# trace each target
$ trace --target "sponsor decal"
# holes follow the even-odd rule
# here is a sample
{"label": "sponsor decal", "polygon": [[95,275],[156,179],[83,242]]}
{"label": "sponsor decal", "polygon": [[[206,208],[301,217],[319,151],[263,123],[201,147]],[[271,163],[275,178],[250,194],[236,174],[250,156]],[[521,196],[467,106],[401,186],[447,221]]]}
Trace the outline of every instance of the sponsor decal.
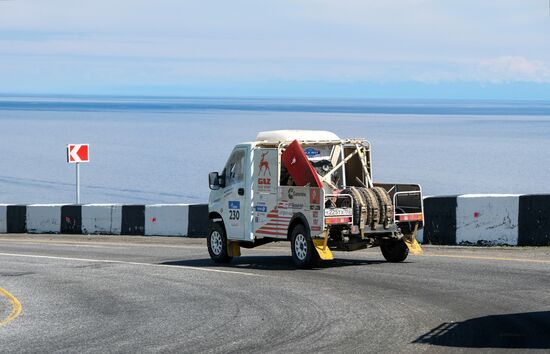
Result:
{"label": "sponsor decal", "polygon": [[229,214],[229,219],[232,220],[231,225],[234,226],[238,226],[238,223],[234,223],[240,219],[240,201],[230,201],[228,202]]}
{"label": "sponsor decal", "polygon": [[318,225],[319,223],[319,211],[312,211],[312,221],[313,225]]}
{"label": "sponsor decal", "polygon": [[316,188],[311,188],[310,191],[310,209],[313,210],[320,210],[320,193],[321,195],[320,189]]}
{"label": "sponsor decal", "polygon": [[240,201],[229,201],[228,203],[228,207],[230,210],[233,209],[240,209]]}
{"label": "sponsor decal", "polygon": [[265,205],[259,205],[255,207],[256,212],[261,212],[266,213],[267,211],[267,206]]}
{"label": "sponsor decal", "polygon": [[319,226],[311,226],[311,231],[315,231],[317,232],[321,231],[321,227]]}
{"label": "sponsor decal", "polygon": [[312,147],[309,147],[304,149],[304,153],[309,157],[312,157],[316,156],[320,154],[320,150],[318,150]]}
{"label": "sponsor decal", "polygon": [[278,215],[281,217],[285,216],[287,217],[291,217],[295,214],[290,210],[280,210],[279,208]]}
{"label": "sponsor decal", "polygon": [[315,211],[311,212],[311,220],[313,221],[313,225],[319,225],[319,213],[318,211]]}
{"label": "sponsor decal", "polygon": [[299,192],[297,191],[293,188],[289,188],[288,193],[288,198],[290,199],[294,199],[294,197],[304,197],[307,195],[303,192]]}
{"label": "sponsor decal", "polygon": [[267,161],[266,156],[269,152],[270,151],[261,154],[261,159],[259,163],[259,169],[258,176],[260,176],[263,170],[263,176],[266,176],[266,173],[268,173],[270,177],[271,175],[270,168],[268,160]]}
{"label": "sponsor decal", "polygon": [[261,192],[271,192],[271,186],[272,182],[271,177],[270,165],[267,156],[268,158],[269,151],[262,153],[261,154],[261,158],[258,165],[259,170],[258,171],[258,179],[257,177],[258,191]]}
{"label": "sponsor decal", "polygon": [[290,203],[289,205],[291,209],[300,209],[304,208],[304,205],[300,203]]}
{"label": "sponsor decal", "polygon": [[310,188],[310,204],[320,204],[320,190],[316,188]]}

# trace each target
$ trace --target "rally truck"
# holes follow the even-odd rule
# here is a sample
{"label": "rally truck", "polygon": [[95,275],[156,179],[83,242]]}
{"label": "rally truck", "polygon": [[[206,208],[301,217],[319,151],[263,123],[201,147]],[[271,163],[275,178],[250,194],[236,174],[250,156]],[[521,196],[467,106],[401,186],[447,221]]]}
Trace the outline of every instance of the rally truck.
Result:
{"label": "rally truck", "polygon": [[236,145],[222,171],[209,173],[209,186],[211,190],[208,203],[210,225],[207,237],[208,252],[213,261],[220,263],[230,262],[233,257],[240,256],[240,248],[251,248],[275,241],[290,241],[292,258],[298,268],[309,268],[317,265],[319,261],[333,259],[332,251],[352,251],[379,246],[385,259],[390,262],[403,262],[410,253],[422,252],[414,236],[423,226],[422,188],[416,184],[374,183],[371,156],[371,144],[363,139],[342,139],[332,132],[307,130],[280,130],[259,133],[254,141]]}

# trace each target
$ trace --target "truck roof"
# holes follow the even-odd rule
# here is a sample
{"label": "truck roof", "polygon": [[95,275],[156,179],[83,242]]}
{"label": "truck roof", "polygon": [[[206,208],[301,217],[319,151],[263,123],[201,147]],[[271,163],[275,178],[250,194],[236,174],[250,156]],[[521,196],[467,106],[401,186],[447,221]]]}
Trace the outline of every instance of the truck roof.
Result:
{"label": "truck roof", "polygon": [[265,142],[270,143],[285,142],[289,142],[294,140],[307,141],[340,141],[341,139],[334,133],[329,131],[315,130],[276,130],[270,131],[259,132],[256,138],[256,142]]}

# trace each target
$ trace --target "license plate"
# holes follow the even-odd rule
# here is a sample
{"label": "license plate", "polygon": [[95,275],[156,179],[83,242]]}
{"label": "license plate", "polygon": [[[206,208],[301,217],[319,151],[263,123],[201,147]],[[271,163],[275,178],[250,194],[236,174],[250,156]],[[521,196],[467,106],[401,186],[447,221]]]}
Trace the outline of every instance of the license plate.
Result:
{"label": "license plate", "polygon": [[352,209],[350,208],[328,208],[330,209],[325,209],[325,216],[345,216],[352,215]]}

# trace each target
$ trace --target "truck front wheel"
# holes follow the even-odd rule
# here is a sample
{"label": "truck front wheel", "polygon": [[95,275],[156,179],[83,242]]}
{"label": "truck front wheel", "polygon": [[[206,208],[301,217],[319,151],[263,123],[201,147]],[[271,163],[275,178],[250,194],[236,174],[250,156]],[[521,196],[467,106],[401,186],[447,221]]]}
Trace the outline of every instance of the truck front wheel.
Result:
{"label": "truck front wheel", "polygon": [[223,227],[220,223],[214,222],[210,222],[209,232],[207,238],[207,245],[209,254],[212,260],[217,263],[228,263],[233,259],[228,254],[228,250],[227,239],[225,231]]}
{"label": "truck front wheel", "polygon": [[407,246],[403,240],[382,240],[380,245],[381,251],[385,259],[389,262],[395,263],[404,261],[407,258],[409,251]]}
{"label": "truck front wheel", "polygon": [[291,235],[291,243],[292,257],[293,261],[297,267],[302,268],[310,268],[316,265],[319,261],[319,257],[315,249],[311,238],[305,227],[301,224],[297,224],[293,229]]}

